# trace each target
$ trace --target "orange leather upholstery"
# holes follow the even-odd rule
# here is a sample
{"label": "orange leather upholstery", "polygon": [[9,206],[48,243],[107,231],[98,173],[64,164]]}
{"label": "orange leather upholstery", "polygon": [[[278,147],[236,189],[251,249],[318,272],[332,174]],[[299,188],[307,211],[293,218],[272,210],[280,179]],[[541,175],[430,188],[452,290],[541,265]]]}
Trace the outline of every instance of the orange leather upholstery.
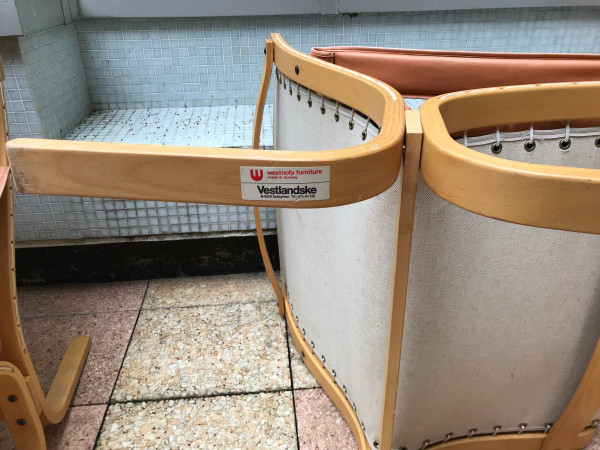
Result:
{"label": "orange leather upholstery", "polygon": [[600,80],[600,55],[588,54],[550,54],[504,53],[416,50],[362,47],[316,47],[311,50],[311,55],[320,59],[367,74],[391,85],[405,97],[426,98],[450,92],[480,88],[510,85],[565,81],[581,81]]}

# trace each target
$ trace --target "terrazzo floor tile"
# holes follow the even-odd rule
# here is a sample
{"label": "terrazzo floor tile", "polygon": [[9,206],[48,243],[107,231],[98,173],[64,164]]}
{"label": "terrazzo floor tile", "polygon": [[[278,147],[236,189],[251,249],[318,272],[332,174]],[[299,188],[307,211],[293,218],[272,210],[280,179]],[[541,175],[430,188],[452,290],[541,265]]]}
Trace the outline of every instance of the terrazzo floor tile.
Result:
{"label": "terrazzo floor tile", "polygon": [[21,288],[19,290],[19,305],[21,318],[39,317],[74,314],[84,314],[117,311],[137,311],[141,306],[148,281],[132,281],[126,282],[79,284],[69,284]]}
{"label": "terrazzo floor tile", "polygon": [[288,339],[291,358],[291,369],[294,389],[316,388],[320,387],[318,383],[302,360],[298,351],[291,337],[288,334]]}
{"label": "terrazzo floor tile", "polygon": [[296,442],[292,397],[290,392],[244,395],[222,396],[199,399],[186,399],[118,404],[110,406],[99,439],[97,449],[132,448],[157,449],[186,448],[219,449],[239,448],[244,449],[292,449],[297,447]]}
{"label": "terrazzo floor tile", "polygon": [[284,320],[277,314],[277,306],[273,301],[241,304],[150,310],[142,311],[121,371],[113,397],[113,401],[183,397],[238,392],[251,392],[291,388]]}
{"label": "terrazzo floor tile", "polygon": [[252,301],[277,300],[268,279],[266,273],[250,273],[246,274],[222,275],[171,279],[151,280],[143,309],[178,307],[184,307],[206,305],[215,305],[233,303],[239,303]]}
{"label": "terrazzo floor tile", "polygon": [[600,450],[600,428],[598,428],[590,445],[585,448],[585,450]]}
{"label": "terrazzo floor tile", "polygon": [[343,418],[322,389],[306,389],[294,392],[299,441],[301,450],[333,449],[346,450],[358,449],[355,440]]}
{"label": "terrazzo floor tile", "polygon": [[108,403],[109,398],[130,338],[138,312],[134,311],[119,312],[26,319],[22,321],[25,338],[31,357],[44,391],[47,392],[71,338],[86,335],[91,337],[91,348],[77,389],[71,404],[80,405]]}
{"label": "terrazzo floor tile", "polygon": [[[47,447],[48,450],[91,450],[94,446],[97,435],[101,425],[104,414],[106,410],[107,405],[93,405],[89,406],[78,406],[70,408],[62,422],[56,425],[45,427],[45,432]],[[11,450],[15,449],[14,443],[7,426],[5,422],[0,422],[0,450]]]}

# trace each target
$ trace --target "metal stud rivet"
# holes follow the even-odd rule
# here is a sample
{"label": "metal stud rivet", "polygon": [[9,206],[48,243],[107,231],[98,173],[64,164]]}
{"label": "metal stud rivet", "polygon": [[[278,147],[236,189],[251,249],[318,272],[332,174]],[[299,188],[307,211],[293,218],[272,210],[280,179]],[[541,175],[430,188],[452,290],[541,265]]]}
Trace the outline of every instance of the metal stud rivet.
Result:
{"label": "metal stud rivet", "polygon": [[595,139],[595,146],[599,148],[600,148],[600,137],[599,137]]}
{"label": "metal stud rivet", "polygon": [[373,440],[373,445],[375,448],[379,448],[379,441],[375,440],[374,442]]}
{"label": "metal stud rivet", "polygon": [[295,67],[295,72],[297,76],[299,73],[299,67],[297,64]]}
{"label": "metal stud rivet", "polygon": [[561,150],[567,150],[571,145],[571,140],[569,139],[561,139],[559,142],[559,146]]}
{"label": "metal stud rivet", "polygon": [[312,107],[312,100],[310,97],[308,100],[308,106],[311,107]]}
{"label": "metal stud rivet", "polygon": [[300,101],[301,100],[301,96],[299,92],[297,95],[297,100]]}
{"label": "metal stud rivet", "polygon": [[18,398],[16,395],[9,395],[8,397],[8,401],[12,403],[17,402]]}
{"label": "metal stud rivet", "polygon": [[337,111],[334,115],[334,118],[336,122],[338,122],[340,118],[340,115]]}
{"label": "metal stud rivet", "polygon": [[351,131],[354,127],[354,122],[353,120],[349,122],[349,128]]}
{"label": "metal stud rivet", "polygon": [[366,140],[367,135],[367,131],[365,130],[364,130],[361,135],[362,139],[362,140]]}
{"label": "metal stud rivet", "polygon": [[322,105],[320,109],[321,113],[321,114],[325,114],[326,111],[325,106]]}
{"label": "metal stud rivet", "polygon": [[531,141],[526,141],[524,144],[524,149],[528,152],[530,152],[534,150],[536,146],[535,140]]}
{"label": "metal stud rivet", "polygon": [[493,143],[491,146],[491,150],[493,154],[499,154],[502,150],[502,144],[500,143]]}

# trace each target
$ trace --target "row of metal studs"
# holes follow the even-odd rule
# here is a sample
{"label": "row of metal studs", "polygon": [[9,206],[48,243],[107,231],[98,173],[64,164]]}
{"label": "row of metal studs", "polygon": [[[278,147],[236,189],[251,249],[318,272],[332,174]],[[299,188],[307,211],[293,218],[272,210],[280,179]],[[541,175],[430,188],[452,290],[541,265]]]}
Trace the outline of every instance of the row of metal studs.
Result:
{"label": "row of metal studs", "polygon": [[[283,89],[288,89],[289,95],[293,95],[292,80],[288,78],[286,83],[286,76],[280,73],[278,69],[276,69],[276,78],[279,84],[283,84]],[[367,131],[370,120],[367,116],[365,126],[361,134],[362,141],[367,139]],[[353,130],[354,126],[354,117],[355,111],[352,107],[351,109],[351,117],[348,124],[350,130]],[[308,98],[307,103],[309,107],[312,107],[312,90],[302,85],[308,92]],[[334,114],[334,118],[337,123],[340,120],[339,107],[339,102],[336,100],[336,111]],[[320,111],[323,116],[326,112],[325,101],[325,96],[321,95],[322,100],[321,102]],[[294,82],[297,86],[297,100],[300,101],[302,97],[300,93],[300,83]],[[287,86],[289,83],[289,90]]]}
{"label": "row of metal studs", "polygon": [[[424,450],[431,445],[449,442],[447,441],[475,437],[477,432],[477,427],[469,430],[468,434],[455,436],[453,432],[447,433],[443,439],[433,442],[429,439],[423,440],[421,447],[417,450]],[[345,397],[351,405],[358,419],[358,413],[355,403],[351,402],[345,385],[339,385],[336,378],[337,374],[333,368],[331,371],[325,366],[326,358],[321,354],[322,368],[329,372],[333,380],[343,392]],[[495,436],[500,433],[502,429],[502,425],[496,425],[491,433],[482,433],[476,435],[482,436],[488,435]],[[543,430],[545,435],[549,432],[553,424],[548,422],[543,428],[531,428],[531,431]],[[516,434],[522,434],[529,426],[525,423],[521,423]],[[314,340],[309,342],[313,353],[316,356]],[[301,330],[304,340],[306,341],[306,330],[302,327]],[[299,317],[295,314],[296,325],[300,328]],[[595,419],[590,426],[595,428],[599,423]],[[364,422],[359,420],[359,422],[364,433],[365,429]],[[379,442],[374,440],[373,445],[377,449],[379,446]],[[408,450],[407,446],[402,446],[398,450]],[[292,314],[294,313],[294,306],[290,303]],[[513,430],[505,433],[510,434],[514,433]],[[290,298],[289,291],[286,295]]]}
{"label": "row of metal studs", "polygon": [[[561,150],[565,151],[569,149],[571,145],[570,132],[570,122],[567,122],[565,129],[565,137],[559,141],[559,146]],[[524,142],[524,149],[528,152],[532,152],[536,147],[536,142],[534,138],[534,129],[533,124],[531,124],[529,134],[529,139]],[[496,141],[491,146],[491,151],[493,154],[497,154],[501,153],[502,149],[499,127],[496,127]],[[468,142],[467,131],[464,131],[463,138],[463,145],[467,148]],[[595,146],[600,148],[600,137],[595,138]]]}
{"label": "row of metal studs", "polygon": [[[348,395],[347,389],[345,385],[340,386],[337,380],[337,374],[334,368],[330,370],[325,366],[326,359],[324,355],[321,355],[322,368],[329,372],[334,382],[342,391],[346,399],[351,406],[355,413],[358,420],[364,433],[365,427],[364,422],[360,420],[358,416],[358,412],[355,403],[351,401]],[[290,307],[295,319],[297,327],[300,328],[299,319],[298,315],[294,313],[294,309],[293,305],[290,300]],[[315,346],[314,341],[310,340],[309,344],[314,355],[318,355],[314,352]],[[306,342],[306,332],[304,328],[301,328],[303,338]],[[377,448],[378,444],[376,440],[373,445]],[[289,291],[287,294],[288,299],[290,299]]]}
{"label": "row of metal studs", "polygon": [[[428,439],[422,442],[422,446],[417,450],[423,450],[431,445],[435,445],[441,443],[445,443],[452,440],[475,437],[478,429],[474,428],[469,430],[468,434],[454,437],[454,433],[449,433],[445,435],[444,439],[432,442]],[[529,431],[542,431],[547,435],[553,425],[554,424],[548,422],[543,428],[533,427]],[[481,433],[476,436],[494,436],[501,433],[502,426],[498,425],[493,428],[493,433]],[[519,425],[519,429],[515,434],[521,434],[526,431],[528,424],[523,423]],[[590,425],[590,427],[596,428],[598,424],[598,420],[594,420]],[[513,434],[514,431],[504,432],[503,434]],[[400,447],[400,450],[408,450],[407,447]]]}

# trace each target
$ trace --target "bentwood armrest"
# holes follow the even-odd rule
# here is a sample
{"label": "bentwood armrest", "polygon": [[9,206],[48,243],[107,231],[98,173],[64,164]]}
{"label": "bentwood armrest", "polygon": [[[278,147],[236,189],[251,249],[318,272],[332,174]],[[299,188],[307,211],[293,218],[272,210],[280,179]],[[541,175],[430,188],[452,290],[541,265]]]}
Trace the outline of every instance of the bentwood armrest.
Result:
{"label": "bentwood armrest", "polygon": [[463,146],[451,137],[452,133],[473,129],[512,124],[588,119],[600,117],[600,82],[575,82],[479,89],[448,94],[430,99],[421,107],[424,135],[421,165],[423,179],[436,194],[447,201],[475,213],[520,224],[579,232],[600,233],[600,169],[543,165],[509,160],[481,153]]}
{"label": "bentwood armrest", "polygon": [[[315,91],[340,101],[370,117],[382,129],[376,138],[364,144],[349,148],[319,151],[290,151],[189,147],[35,139],[15,139],[6,144],[17,188],[20,192],[42,194],[117,198],[297,208],[317,208],[355,203],[377,195],[391,186],[397,178],[400,166],[404,131],[404,104],[399,94],[384,83],[347,69],[337,67],[296,51],[285,43],[278,34],[273,34],[275,66],[287,77]],[[290,199],[249,199],[242,196],[241,170],[256,170],[272,168],[309,169],[329,167],[329,198],[296,200]]]}

